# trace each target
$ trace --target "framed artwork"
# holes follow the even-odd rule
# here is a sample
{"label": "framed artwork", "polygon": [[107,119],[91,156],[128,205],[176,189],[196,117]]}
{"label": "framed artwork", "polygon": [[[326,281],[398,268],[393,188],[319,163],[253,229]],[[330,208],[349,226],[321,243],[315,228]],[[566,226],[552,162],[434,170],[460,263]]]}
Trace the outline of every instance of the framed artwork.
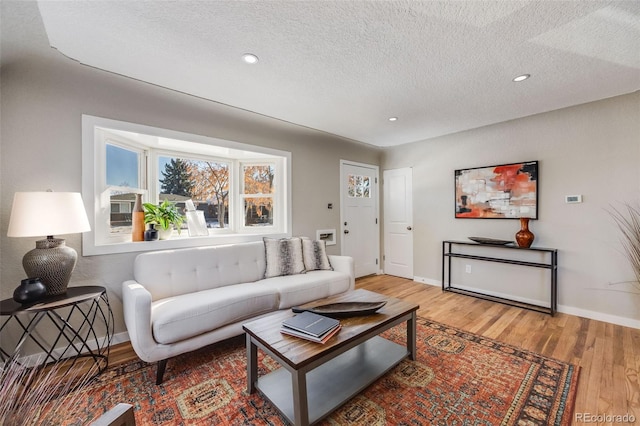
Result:
{"label": "framed artwork", "polygon": [[538,161],[525,162],[475,168],[455,170],[455,218],[496,219],[514,219],[524,217],[538,219]]}

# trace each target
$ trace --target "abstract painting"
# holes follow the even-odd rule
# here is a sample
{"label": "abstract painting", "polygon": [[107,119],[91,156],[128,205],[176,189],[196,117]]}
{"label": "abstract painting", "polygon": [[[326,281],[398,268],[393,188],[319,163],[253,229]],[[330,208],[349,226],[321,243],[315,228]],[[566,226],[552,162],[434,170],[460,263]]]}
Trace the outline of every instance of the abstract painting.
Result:
{"label": "abstract painting", "polygon": [[498,218],[506,219],[526,217],[533,219],[538,219],[538,161],[533,161],[475,168],[455,170],[455,218]]}

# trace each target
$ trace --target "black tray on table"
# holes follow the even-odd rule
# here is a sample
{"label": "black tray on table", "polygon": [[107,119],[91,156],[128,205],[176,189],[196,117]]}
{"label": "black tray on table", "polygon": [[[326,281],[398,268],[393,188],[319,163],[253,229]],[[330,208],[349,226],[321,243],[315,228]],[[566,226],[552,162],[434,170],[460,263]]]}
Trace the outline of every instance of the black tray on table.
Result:
{"label": "black tray on table", "polygon": [[379,302],[343,302],[327,304],[308,308],[296,307],[292,307],[292,312],[297,313],[308,311],[321,315],[332,317],[343,317],[358,316],[371,315],[386,304],[386,300]]}
{"label": "black tray on table", "polygon": [[484,237],[468,237],[469,239],[473,241],[481,244],[496,245],[503,245],[512,244],[513,242],[514,241],[496,239]]}

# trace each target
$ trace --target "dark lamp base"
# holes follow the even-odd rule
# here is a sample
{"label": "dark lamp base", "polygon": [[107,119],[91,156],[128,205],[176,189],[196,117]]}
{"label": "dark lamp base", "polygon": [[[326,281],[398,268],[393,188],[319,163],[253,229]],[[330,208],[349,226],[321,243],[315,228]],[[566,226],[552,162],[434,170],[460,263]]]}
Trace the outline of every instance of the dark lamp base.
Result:
{"label": "dark lamp base", "polygon": [[23,267],[28,277],[39,277],[41,281],[47,289],[47,296],[52,296],[66,293],[68,284],[72,273],[77,261],[77,253],[73,248],[67,247],[64,239],[52,238],[36,241],[36,248],[26,253],[23,259]]}

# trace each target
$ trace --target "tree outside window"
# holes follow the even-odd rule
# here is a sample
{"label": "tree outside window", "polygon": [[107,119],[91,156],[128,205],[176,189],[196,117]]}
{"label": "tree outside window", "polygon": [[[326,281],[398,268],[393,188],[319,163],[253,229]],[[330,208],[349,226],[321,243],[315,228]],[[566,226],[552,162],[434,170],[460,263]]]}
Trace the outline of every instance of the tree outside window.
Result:
{"label": "tree outside window", "polygon": [[274,207],[273,203],[275,190],[274,182],[275,172],[275,167],[271,164],[265,165],[247,165],[243,166],[243,185],[244,207],[245,211],[244,216],[245,226],[264,226],[273,225],[273,211]]}
{"label": "tree outside window", "polygon": [[[178,158],[171,158],[169,162],[165,164],[164,169],[161,173],[163,177],[160,181],[160,193],[165,194],[173,194],[188,197],[192,197],[192,192],[194,185],[189,168],[189,162]],[[165,157],[160,157],[161,162],[167,158]]]}
{"label": "tree outside window", "polygon": [[215,217],[215,222],[211,225],[218,228],[223,228],[228,227],[229,177],[229,164],[220,162],[189,160],[187,166],[193,182],[192,195],[195,204],[205,203],[209,208],[205,213],[205,217]]}

